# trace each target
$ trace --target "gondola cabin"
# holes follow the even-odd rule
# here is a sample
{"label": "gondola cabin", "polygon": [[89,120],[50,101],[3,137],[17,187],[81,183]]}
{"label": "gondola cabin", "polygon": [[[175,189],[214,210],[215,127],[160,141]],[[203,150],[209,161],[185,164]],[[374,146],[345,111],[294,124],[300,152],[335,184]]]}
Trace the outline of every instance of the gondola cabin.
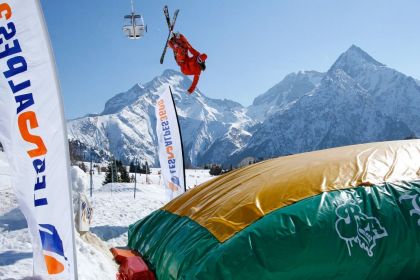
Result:
{"label": "gondola cabin", "polygon": [[131,15],[126,15],[124,18],[124,22],[123,31],[127,38],[132,39],[139,39],[144,36],[147,31],[147,26],[145,26],[144,21],[141,15],[136,14],[132,13]]}

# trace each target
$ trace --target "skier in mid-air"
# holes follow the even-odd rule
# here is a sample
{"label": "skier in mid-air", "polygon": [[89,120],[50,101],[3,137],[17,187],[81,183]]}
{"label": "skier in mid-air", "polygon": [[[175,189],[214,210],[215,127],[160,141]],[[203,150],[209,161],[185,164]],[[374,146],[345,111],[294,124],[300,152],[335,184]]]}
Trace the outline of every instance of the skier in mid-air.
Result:
{"label": "skier in mid-air", "polygon": [[205,70],[206,68],[205,62],[207,58],[207,55],[203,53],[201,54],[191,46],[187,39],[183,35],[178,32],[172,34],[168,44],[173,50],[175,59],[177,63],[180,67],[183,74],[188,75],[194,75],[193,81],[188,91],[190,94],[193,93],[198,83],[201,72]]}

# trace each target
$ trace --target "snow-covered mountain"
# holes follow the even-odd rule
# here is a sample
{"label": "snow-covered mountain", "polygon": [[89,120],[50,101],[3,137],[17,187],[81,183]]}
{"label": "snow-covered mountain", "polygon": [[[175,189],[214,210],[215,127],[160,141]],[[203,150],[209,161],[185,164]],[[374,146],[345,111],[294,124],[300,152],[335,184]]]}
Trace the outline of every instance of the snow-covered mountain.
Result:
{"label": "snow-covered mountain", "polygon": [[117,95],[106,102],[105,108],[101,114],[88,116],[69,121],[68,126],[69,139],[78,140],[96,150],[110,151],[112,155],[127,162],[132,161],[135,157],[145,160],[154,165],[158,165],[157,158],[157,143],[155,131],[156,122],[155,113],[155,104],[160,94],[171,86],[180,119],[181,130],[183,135],[184,149],[188,163],[194,165],[201,164],[197,160],[217,139],[226,138],[231,140],[230,150],[225,150],[223,156],[227,153],[232,153],[243,145],[251,135],[246,129],[256,123],[246,115],[246,109],[238,103],[228,100],[219,100],[206,97],[198,89],[192,96],[185,93],[191,83],[190,79],[178,72],[171,70],[166,70],[162,75],[145,84],[137,84],[128,91]]}
{"label": "snow-covered mountain", "polygon": [[375,60],[362,50],[356,46],[352,46],[348,51],[341,55],[330,70],[341,69],[369,93],[369,100],[373,102],[374,106],[384,114],[404,122],[417,134],[420,134],[420,124],[419,120],[420,112],[420,87],[414,79],[399,72],[380,63]]}
{"label": "snow-covered mountain", "polygon": [[409,77],[378,62],[358,47],[354,46],[341,55],[318,84],[315,84],[312,90],[308,92],[310,86],[295,94],[296,100],[288,100],[288,105],[265,119],[246,145],[231,158],[236,163],[248,156],[264,158],[296,153],[337,146],[376,141],[403,139],[414,134],[420,135],[420,88],[413,78]]}
{"label": "snow-covered mountain", "polygon": [[248,114],[262,123],[265,119],[269,116],[286,108],[291,103],[298,99],[316,87],[324,77],[325,73],[315,72],[317,71],[303,71],[305,72],[292,73],[288,75],[279,83],[274,86],[265,93],[255,98],[253,104],[248,107]]}
{"label": "snow-covered mountain", "polygon": [[107,101],[103,113],[70,121],[68,126],[69,138],[83,143],[82,148],[90,147],[100,151],[111,151],[112,155],[127,162],[135,157],[146,159],[154,165],[158,165],[156,145],[154,105],[160,93],[167,89],[169,85],[173,88],[174,98],[180,118],[187,164],[195,166],[211,163],[237,164],[246,157],[264,158],[350,144],[386,140],[401,139],[420,134],[420,88],[418,81],[380,63],[355,45],[342,54],[326,73],[307,71],[289,74],[279,83],[255,99],[252,105],[246,108],[234,101],[213,99],[207,97],[198,90],[192,95],[184,94],[192,81],[182,74],[172,70],[167,70],[160,76],[145,84],[137,84],[126,92],[119,94]]}

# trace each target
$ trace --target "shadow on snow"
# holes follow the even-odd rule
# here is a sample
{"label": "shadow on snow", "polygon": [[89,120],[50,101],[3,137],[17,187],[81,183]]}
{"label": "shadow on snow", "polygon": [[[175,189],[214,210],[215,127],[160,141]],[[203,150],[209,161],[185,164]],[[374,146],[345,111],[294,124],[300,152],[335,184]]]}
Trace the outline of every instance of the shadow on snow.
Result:
{"label": "shadow on snow", "polygon": [[32,252],[25,252],[25,253],[13,251],[7,251],[3,253],[0,253],[0,266],[6,266],[14,264],[19,261],[23,259],[32,258],[33,255]]}
{"label": "shadow on snow", "polygon": [[0,229],[5,229],[3,230],[11,231],[20,230],[28,227],[27,224],[25,217],[19,209],[20,208],[16,208],[1,216],[0,217]]}
{"label": "shadow on snow", "polygon": [[90,227],[91,232],[98,236],[100,238],[105,241],[118,237],[123,234],[128,232],[128,227],[118,226],[99,226],[95,227]]}

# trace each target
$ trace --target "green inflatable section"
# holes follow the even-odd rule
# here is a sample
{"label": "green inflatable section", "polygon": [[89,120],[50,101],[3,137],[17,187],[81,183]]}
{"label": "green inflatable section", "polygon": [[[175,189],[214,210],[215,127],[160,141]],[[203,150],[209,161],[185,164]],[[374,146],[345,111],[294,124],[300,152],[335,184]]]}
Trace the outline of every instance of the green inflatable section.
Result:
{"label": "green inflatable section", "polygon": [[162,210],[157,211],[129,227],[129,247],[138,251],[155,271],[158,279],[290,279],[420,279],[420,181],[401,184],[385,184],[380,186],[362,187],[338,191],[325,192],[271,212],[239,232],[223,243],[219,242],[207,229],[186,217],[181,217]]}

